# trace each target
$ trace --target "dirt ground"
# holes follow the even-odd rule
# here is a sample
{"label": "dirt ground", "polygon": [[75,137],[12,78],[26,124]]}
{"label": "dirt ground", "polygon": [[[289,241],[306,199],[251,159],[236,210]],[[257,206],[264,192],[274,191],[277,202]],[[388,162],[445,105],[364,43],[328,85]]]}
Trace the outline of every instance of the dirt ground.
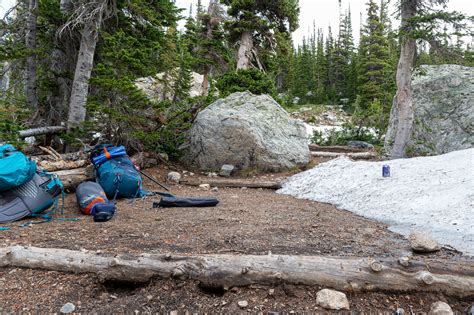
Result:
{"label": "dirt ground", "polygon": [[[217,191],[203,191],[195,187],[171,186],[173,193],[179,196],[216,196],[220,201],[218,206],[210,208],[152,208],[155,197],[132,201],[119,200],[117,217],[107,223],[94,223],[92,217],[79,214],[74,195],[67,195],[64,214],[55,217],[77,217],[79,221],[54,221],[22,228],[18,227],[19,222],[8,224],[10,231],[0,231],[0,246],[25,245],[55,248],[96,250],[103,252],[136,253],[224,253],[247,254],[291,254],[376,257],[410,255],[408,240],[388,230],[385,224],[366,219],[330,205],[276,194],[274,191],[258,189],[231,189],[221,188]],[[253,312],[257,313],[324,312],[316,303],[316,292],[321,288],[313,287],[282,285],[274,287],[254,286],[243,288],[233,288],[227,292],[210,291],[199,287],[199,283],[192,281],[164,280],[156,279],[143,287],[113,283],[100,283],[94,275],[78,275],[36,270],[4,268],[0,270],[0,313],[57,313],[66,302],[75,304],[77,313],[119,314],[124,313],[188,312],[221,313]],[[379,312],[393,312],[400,307],[407,313],[428,312],[432,302],[440,300],[448,302],[456,311],[466,314],[474,300],[458,300],[439,294],[423,294],[365,293],[348,295],[352,311],[356,313]],[[460,253],[443,250],[434,255],[446,258],[459,259]],[[147,171],[162,182],[167,170],[158,168]],[[238,307],[237,301],[247,300],[249,305],[245,310]],[[281,178],[289,174],[264,175],[266,179]],[[158,186],[148,185],[149,190],[158,190]]]}

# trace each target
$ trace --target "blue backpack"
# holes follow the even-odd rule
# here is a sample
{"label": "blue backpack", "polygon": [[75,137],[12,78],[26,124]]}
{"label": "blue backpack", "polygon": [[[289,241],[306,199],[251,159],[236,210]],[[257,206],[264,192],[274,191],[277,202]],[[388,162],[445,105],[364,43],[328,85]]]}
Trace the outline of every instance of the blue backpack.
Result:
{"label": "blue backpack", "polygon": [[138,170],[128,156],[124,147],[104,144],[98,144],[93,150],[91,156],[91,161],[95,168],[96,181],[101,185],[108,197],[115,200],[117,198],[135,198],[147,195],[147,192],[142,190],[142,179]]}
{"label": "blue backpack", "polygon": [[0,145],[0,192],[4,191],[8,191],[16,187],[18,187],[32,180],[36,172],[36,163],[27,157],[10,144]]}

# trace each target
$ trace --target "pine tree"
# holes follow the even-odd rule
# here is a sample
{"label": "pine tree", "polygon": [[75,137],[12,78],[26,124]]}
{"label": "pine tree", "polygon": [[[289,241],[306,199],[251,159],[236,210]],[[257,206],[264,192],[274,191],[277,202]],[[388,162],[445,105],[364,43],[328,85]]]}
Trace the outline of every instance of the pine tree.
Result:
{"label": "pine tree", "polygon": [[341,16],[340,21],[338,38],[335,44],[334,53],[334,74],[336,82],[337,100],[335,101],[339,101],[342,99],[352,100],[354,97],[354,87],[353,77],[351,77],[351,66],[354,49],[354,47],[350,9],[349,9],[344,16]]}
{"label": "pine tree", "polygon": [[238,0],[221,0],[222,3],[228,5],[228,13],[233,19],[227,23],[227,27],[230,32],[230,39],[233,44],[239,42],[239,46],[237,54],[237,69],[247,69],[251,67],[253,61],[255,66],[262,68],[263,66],[259,57],[259,51],[267,49],[272,46],[275,41],[274,35],[277,30],[280,33],[289,33],[295,30],[298,26],[299,5],[298,0],[262,0],[258,1]]}
{"label": "pine tree", "polygon": [[328,30],[328,34],[326,38],[324,55],[325,57],[325,83],[324,81],[325,89],[325,100],[331,103],[337,103],[337,98],[335,68],[335,58],[334,54],[335,46],[331,28],[329,25]]}
{"label": "pine tree", "polygon": [[370,0],[368,4],[367,21],[363,29],[362,36],[360,40],[359,53],[359,75],[358,79],[359,85],[358,101],[357,108],[360,119],[359,124],[363,124],[376,126],[381,130],[386,124],[390,106],[390,98],[386,89],[387,75],[389,66],[388,62],[389,56],[387,39],[384,25],[381,21],[379,8],[375,0]]}

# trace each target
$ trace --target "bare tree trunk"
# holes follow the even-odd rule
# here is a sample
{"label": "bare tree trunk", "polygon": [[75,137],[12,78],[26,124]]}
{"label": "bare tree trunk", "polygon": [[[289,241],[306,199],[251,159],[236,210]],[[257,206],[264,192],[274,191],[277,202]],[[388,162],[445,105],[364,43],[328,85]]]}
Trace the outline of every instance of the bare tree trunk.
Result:
{"label": "bare tree trunk", "polygon": [[36,49],[36,36],[37,20],[38,0],[29,0],[28,4],[27,27],[26,26],[25,45],[29,52],[28,56],[26,60],[26,102],[29,109],[33,110],[37,110],[38,106],[36,79],[37,58],[36,53],[30,52]]}
{"label": "bare tree trunk", "polygon": [[[393,145],[390,154],[390,158],[399,158],[404,157],[407,144],[410,138],[414,117],[414,112],[412,98],[412,93],[411,78],[415,55],[416,47],[416,42],[408,32],[410,31],[409,20],[416,15],[418,0],[406,0],[401,2],[401,24],[400,28],[403,33],[401,45],[401,52],[396,75],[397,91],[395,97],[393,106],[397,106],[398,119],[394,134]],[[390,115],[395,114],[393,110]]]}
{"label": "bare tree trunk", "polygon": [[10,86],[11,68],[11,63],[7,61],[3,63],[2,68],[2,74],[0,78],[0,97],[2,96],[4,92],[7,92]]}
{"label": "bare tree trunk", "polygon": [[61,0],[60,3],[60,11],[64,13],[70,13],[73,9],[73,0]]}
{"label": "bare tree trunk", "polygon": [[256,284],[271,285],[284,283],[322,286],[352,292],[378,291],[404,292],[408,291],[425,292],[442,292],[448,295],[468,298],[474,296],[474,263],[469,260],[458,260],[410,258],[383,258],[379,260],[371,258],[277,255],[173,255],[144,254],[136,255],[98,255],[94,252],[61,249],[14,246],[0,249],[0,267],[19,267],[79,273],[95,273],[101,280],[122,281],[140,283],[145,283],[154,278],[164,278],[193,279],[214,287],[228,288]]}
{"label": "bare tree trunk", "polygon": [[251,31],[247,31],[242,33],[240,41],[240,46],[238,51],[237,62],[237,70],[243,69],[247,69],[249,68],[251,64],[251,60],[253,45],[253,40]]}
{"label": "bare tree trunk", "polygon": [[100,25],[102,21],[102,16],[100,13],[96,18],[86,22],[83,29],[80,46],[73,83],[69,106],[68,127],[69,129],[78,125],[85,121],[86,115],[86,104],[89,86],[89,81],[91,74],[96,45],[98,40],[98,33]]}
{"label": "bare tree trunk", "polygon": [[204,71],[203,75],[202,92],[202,96],[207,96],[209,92],[209,80],[210,70],[210,66],[206,65]]}

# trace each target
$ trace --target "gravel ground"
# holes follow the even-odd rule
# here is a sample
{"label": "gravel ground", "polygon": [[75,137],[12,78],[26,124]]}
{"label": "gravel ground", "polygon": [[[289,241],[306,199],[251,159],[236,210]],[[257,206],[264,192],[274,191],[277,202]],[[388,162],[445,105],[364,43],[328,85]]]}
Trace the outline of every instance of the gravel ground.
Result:
{"label": "gravel ground", "polygon": [[[1,246],[30,245],[41,247],[98,250],[103,252],[138,253],[142,252],[161,253],[225,253],[266,254],[270,251],[276,254],[330,255],[337,256],[398,256],[409,251],[408,241],[401,236],[388,230],[385,224],[369,220],[327,204],[280,195],[271,190],[247,189],[220,189],[216,192],[200,190],[194,187],[184,187],[172,186],[172,192],[180,196],[216,196],[221,201],[216,208],[152,208],[153,198],[132,202],[121,200],[118,204],[118,215],[107,223],[94,223],[91,217],[80,215],[73,194],[67,197],[64,217],[80,217],[80,221],[54,221],[25,228],[18,227],[19,222],[10,224],[11,231],[0,231]],[[266,312],[270,311],[289,312],[323,311],[316,305],[315,297],[318,287],[290,286],[234,288],[226,292],[214,292],[200,288],[195,281],[154,280],[145,286],[135,286],[113,283],[100,283],[95,275],[79,275],[36,270],[0,268],[0,313],[46,313],[57,312],[66,301],[75,304],[77,313],[144,313],[177,311],[235,313],[239,311]],[[393,311],[398,307],[404,308],[406,312],[427,312],[431,303],[438,300],[446,301],[459,312],[465,312],[473,301],[452,299],[441,294],[416,294],[366,293],[348,295],[352,311],[368,312]],[[443,250],[434,255],[445,258],[459,258],[459,253]],[[147,171],[162,181],[167,171],[162,168]],[[236,303],[242,300],[250,302],[248,308],[240,309]],[[284,176],[278,175],[268,175],[266,179]],[[151,190],[159,188],[150,186]]]}

